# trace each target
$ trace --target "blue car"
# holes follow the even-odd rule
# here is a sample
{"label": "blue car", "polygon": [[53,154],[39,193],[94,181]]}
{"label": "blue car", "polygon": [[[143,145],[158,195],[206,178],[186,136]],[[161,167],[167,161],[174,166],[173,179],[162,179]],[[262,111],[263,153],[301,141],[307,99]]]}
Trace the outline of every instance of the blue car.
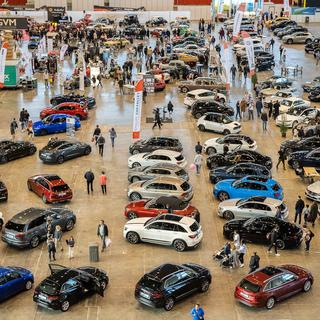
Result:
{"label": "blue car", "polygon": [[215,197],[222,201],[233,198],[246,198],[255,196],[259,196],[277,199],[282,201],[283,197],[283,191],[282,187],[278,183],[278,182],[272,179],[268,179],[267,177],[253,176],[247,176],[241,179],[230,179],[224,180],[219,182],[215,185],[213,193]]}
{"label": "blue car", "polygon": [[39,121],[33,123],[33,131],[35,136],[43,135],[52,134],[63,132],[66,132],[67,125],[66,123],[68,117],[69,119],[73,118],[75,122],[75,130],[79,129],[81,126],[80,119],[74,116],[63,114],[54,114],[46,117],[43,120]]}
{"label": "blue car", "polygon": [[0,267],[0,302],[22,291],[29,290],[31,289],[34,282],[34,278],[32,273],[28,270],[20,267],[13,267]]}

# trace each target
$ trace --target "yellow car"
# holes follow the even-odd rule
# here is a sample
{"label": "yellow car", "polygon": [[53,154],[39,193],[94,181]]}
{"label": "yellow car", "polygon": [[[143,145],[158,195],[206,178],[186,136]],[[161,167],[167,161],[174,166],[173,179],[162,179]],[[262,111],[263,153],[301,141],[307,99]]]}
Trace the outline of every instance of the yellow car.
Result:
{"label": "yellow car", "polygon": [[110,47],[112,46],[125,47],[125,46],[130,44],[130,41],[125,38],[121,37],[114,37],[116,38],[111,38],[104,42],[105,46]]}
{"label": "yellow car", "polygon": [[272,25],[279,22],[286,20],[291,20],[287,17],[278,17],[273,20],[269,20],[265,22],[265,24],[268,28]]}
{"label": "yellow car", "polygon": [[196,56],[185,53],[178,53],[177,56],[178,54],[178,59],[185,62],[186,64],[190,64],[195,65],[198,61],[198,57]]}

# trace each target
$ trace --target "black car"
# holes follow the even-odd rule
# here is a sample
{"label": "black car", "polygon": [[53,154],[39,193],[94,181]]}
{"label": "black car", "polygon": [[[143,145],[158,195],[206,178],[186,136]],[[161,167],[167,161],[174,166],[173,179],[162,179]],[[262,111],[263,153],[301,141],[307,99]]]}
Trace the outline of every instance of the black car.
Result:
{"label": "black car", "polygon": [[217,153],[209,155],[207,159],[207,168],[211,169],[222,166],[231,166],[237,163],[252,163],[259,164],[265,166],[269,171],[272,167],[272,160],[269,156],[265,156],[255,151],[249,150],[237,150],[226,153],[228,154]]}
{"label": "black car", "polygon": [[130,25],[123,29],[122,34],[124,36],[134,36],[132,35],[136,36],[139,35],[142,30],[142,28],[140,27]]}
{"label": "black car", "polygon": [[292,81],[287,78],[270,78],[272,79],[268,79],[262,82],[261,81],[260,88],[262,89],[271,88],[275,88],[279,90],[285,88],[287,88],[292,85]]}
{"label": "black car", "polygon": [[191,107],[191,114],[197,119],[198,119],[206,113],[211,112],[220,113],[225,114],[229,116],[233,116],[234,114],[234,109],[231,107],[214,100],[207,101],[203,101],[199,100],[194,102]]}
{"label": "black car", "polygon": [[62,164],[66,160],[67,160],[85,155],[89,155],[91,152],[91,145],[77,141],[54,140],[56,141],[51,141],[43,148],[39,152],[39,158],[45,163],[55,163]]}
{"label": "black car", "polygon": [[[4,182],[0,181],[0,201],[7,201],[8,197],[8,191],[6,185],[5,186]],[[1,231],[1,227],[0,229]]]}
{"label": "black car", "polygon": [[320,38],[316,38],[310,43],[305,44],[305,52],[308,53],[312,53],[316,50],[315,49],[319,48],[320,44]]}
{"label": "black car", "polygon": [[317,169],[318,170],[320,170],[320,148],[318,148],[311,151],[305,150],[307,151],[299,151],[291,153],[288,158],[288,165],[296,169],[306,167],[313,167]]}
{"label": "black car", "polygon": [[281,143],[280,148],[283,151],[288,155],[294,152],[301,151],[310,151],[315,149],[320,148],[320,137],[316,136],[311,136],[313,137],[310,137],[299,140],[294,139],[285,141]]}
{"label": "black car", "polygon": [[145,23],[147,27],[157,27],[166,25],[168,22],[167,20],[162,17],[154,17],[150,20],[146,21],[146,23]]}
{"label": "black car", "polygon": [[50,103],[54,106],[58,105],[65,102],[73,102],[82,103],[86,105],[89,109],[91,109],[96,105],[96,101],[94,97],[88,97],[81,95],[71,93],[69,94],[63,95],[59,95],[52,98],[51,97]]}
{"label": "black car", "polygon": [[294,26],[297,25],[297,22],[290,20],[285,20],[280,22],[279,22],[275,24],[271,25],[270,29],[273,31],[278,28],[283,28],[290,25]]}
{"label": "black car", "polygon": [[271,174],[268,168],[262,165],[253,163],[238,163],[230,167],[225,166],[216,168],[211,170],[209,174],[209,178],[211,183],[215,184],[222,180],[229,179],[239,179],[249,175],[265,176],[271,179]]}
{"label": "black car", "polygon": [[136,25],[140,25],[139,21],[138,16],[137,14],[128,14],[126,15],[125,15],[123,20],[119,22],[119,25],[120,27],[125,26],[136,24]]}
{"label": "black car", "polygon": [[187,36],[189,37],[182,38],[175,40],[173,46],[174,46],[178,44],[182,44],[188,41],[189,42],[191,42],[200,46],[204,46],[205,44],[205,40],[202,38],[191,36]]}
{"label": "black car", "polygon": [[148,306],[158,308],[162,307],[167,311],[171,310],[177,301],[183,299],[196,292],[206,292],[209,288],[212,278],[209,270],[206,268],[196,264],[190,263],[180,265],[172,264],[164,264],[154,269],[150,272],[145,274],[138,282],[135,289],[135,298],[141,303]]}
{"label": "black car", "polygon": [[289,30],[283,31],[278,33],[277,35],[280,39],[284,36],[292,34],[296,32],[308,32],[308,29],[302,26],[294,26],[294,27],[287,29]]}
{"label": "black car", "polygon": [[139,140],[133,143],[133,144],[129,146],[129,153],[134,154],[146,152],[151,152],[158,149],[162,149],[171,150],[179,152],[181,152],[183,149],[181,142],[177,138],[162,136],[158,136],[156,137],[152,137],[148,139],[143,140]]}
{"label": "black car", "polygon": [[315,91],[308,95],[308,99],[313,102],[320,102],[320,90],[316,92]]}
{"label": "black car", "polygon": [[275,63],[274,60],[262,58],[261,59],[257,59],[256,62],[255,67],[258,72],[263,71],[271,70],[275,67]]}
{"label": "black car", "polygon": [[248,242],[266,244],[270,244],[270,239],[268,239],[268,234],[277,226],[279,226],[279,237],[277,241],[277,245],[279,249],[291,248],[295,248],[299,246],[302,240],[303,233],[302,228],[293,223],[288,222],[274,217],[262,216],[248,219],[236,219],[228,221],[223,227],[223,233],[225,237],[229,239],[233,239],[233,235],[235,231],[240,235],[240,238]]}
{"label": "black car", "polygon": [[102,296],[104,296],[104,292],[108,284],[109,280],[106,272],[95,267],[83,267],[75,268],[67,267],[55,264],[48,264],[52,274],[42,281],[35,289],[33,297],[33,301],[39,305],[49,309],[60,310],[64,312],[68,311],[70,306],[91,295],[97,293]]}
{"label": "black car", "polygon": [[37,150],[36,146],[33,143],[25,141],[17,141],[4,140],[0,141],[0,162],[3,163],[19,158],[31,155],[33,155]]}
{"label": "black car", "polygon": [[257,50],[255,51],[254,52],[254,56],[257,58],[264,58],[273,60],[274,59],[274,55],[272,53],[265,51],[261,50]]}

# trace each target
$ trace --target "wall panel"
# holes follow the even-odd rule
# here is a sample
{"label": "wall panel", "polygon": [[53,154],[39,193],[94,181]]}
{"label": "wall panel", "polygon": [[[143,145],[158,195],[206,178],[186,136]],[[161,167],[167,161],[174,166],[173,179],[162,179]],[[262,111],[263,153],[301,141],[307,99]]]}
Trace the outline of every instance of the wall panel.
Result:
{"label": "wall panel", "polygon": [[38,8],[45,5],[50,6],[62,6],[67,7],[67,0],[34,0],[35,6],[35,8]]}

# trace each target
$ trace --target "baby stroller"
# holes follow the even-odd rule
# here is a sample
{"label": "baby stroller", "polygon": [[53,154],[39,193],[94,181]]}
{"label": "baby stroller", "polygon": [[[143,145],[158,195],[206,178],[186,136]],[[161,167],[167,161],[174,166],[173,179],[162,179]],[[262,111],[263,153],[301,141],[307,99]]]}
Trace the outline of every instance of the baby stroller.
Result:
{"label": "baby stroller", "polygon": [[223,246],[220,250],[216,251],[214,255],[213,256],[213,260],[218,261],[220,266],[220,267],[224,267],[227,268],[231,266],[232,266],[233,262],[231,255],[227,255],[225,251],[225,246]]}
{"label": "baby stroller", "polygon": [[229,268],[233,266],[233,258],[230,254],[229,256],[225,256],[220,262],[220,267],[225,268]]}
{"label": "baby stroller", "polygon": [[224,248],[223,246],[220,250],[216,251],[216,252],[213,256],[213,260],[217,261],[221,261],[226,257],[224,249]]}

